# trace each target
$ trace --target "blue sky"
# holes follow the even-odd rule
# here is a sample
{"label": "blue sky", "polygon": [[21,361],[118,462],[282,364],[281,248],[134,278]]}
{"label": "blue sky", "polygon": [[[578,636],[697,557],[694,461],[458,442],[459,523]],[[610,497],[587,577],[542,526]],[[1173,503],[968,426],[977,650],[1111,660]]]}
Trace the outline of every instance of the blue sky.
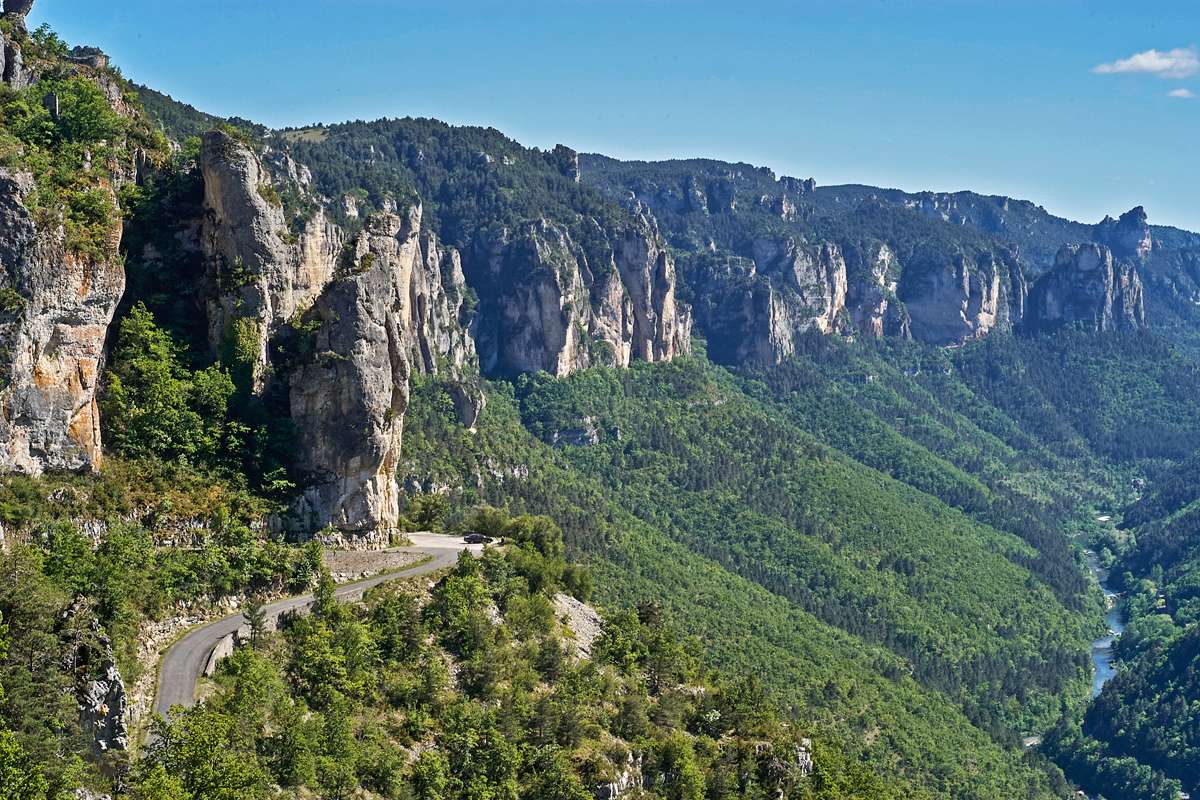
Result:
{"label": "blue sky", "polygon": [[833,0],[789,3],[592,0],[205,0],[38,0],[31,22],[48,22],[70,42],[96,44],[112,54],[126,75],[216,114],[242,116],[277,126],[408,115],[495,126],[527,145],[547,147],[559,142],[624,158],[710,157],[746,161],[825,184],[857,182],[908,189],[973,190],[1032,199],[1055,213],[1090,222],[1144,204],[1154,222],[1200,230],[1200,99],[1175,95],[1200,92],[1200,4],[1192,0]]}

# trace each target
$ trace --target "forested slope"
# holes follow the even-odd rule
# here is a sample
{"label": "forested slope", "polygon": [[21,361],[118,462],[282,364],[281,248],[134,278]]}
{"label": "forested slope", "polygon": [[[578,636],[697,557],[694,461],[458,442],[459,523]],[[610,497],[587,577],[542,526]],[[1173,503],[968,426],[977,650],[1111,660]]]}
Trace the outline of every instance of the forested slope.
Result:
{"label": "forested slope", "polygon": [[[1076,758],[1075,771],[1098,782],[1105,779],[1104,763],[1116,759],[1135,766],[1142,773],[1176,781],[1186,793],[1200,792],[1200,683],[1196,680],[1200,672],[1200,488],[1195,481],[1197,460],[1194,455],[1152,478],[1139,499],[1124,511],[1123,518],[1129,543],[1113,567],[1124,594],[1121,605],[1129,624],[1115,645],[1121,668],[1086,713],[1081,730],[1062,731],[1063,750],[1088,753],[1092,758]],[[1136,787],[1117,785],[1116,797],[1140,797]],[[1174,796],[1168,790],[1155,796]]]}

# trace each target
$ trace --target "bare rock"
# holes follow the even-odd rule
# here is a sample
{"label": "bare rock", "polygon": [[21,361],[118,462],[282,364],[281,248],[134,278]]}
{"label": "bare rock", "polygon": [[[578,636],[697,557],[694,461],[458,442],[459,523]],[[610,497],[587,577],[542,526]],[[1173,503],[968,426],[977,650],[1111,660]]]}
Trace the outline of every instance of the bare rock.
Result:
{"label": "bare rock", "polygon": [[118,216],[112,227],[104,256],[98,257],[69,251],[62,228],[42,229],[25,204],[34,184],[30,175],[0,171],[0,282],[0,470],[39,474],[47,469],[77,470],[95,467],[101,461],[101,439],[96,391],[108,327],[124,289],[125,275],[116,249],[122,232]]}
{"label": "bare rock", "polygon": [[638,204],[630,209],[633,216],[632,223],[616,239],[613,258],[625,292],[631,302],[633,315],[632,354],[637,359],[649,362],[667,361],[690,352],[690,316],[676,301],[677,278],[673,261],[659,232],[655,220],[645,206]]}
{"label": "bare rock", "polygon": [[898,287],[898,295],[909,315],[912,338],[935,344],[956,344],[980,337],[995,329],[1008,330],[1013,322],[1012,307],[1023,308],[1026,289],[1023,274],[1014,257],[1006,253],[984,252],[973,254],[959,253],[929,255],[926,260],[908,264]]}
{"label": "bare rock", "polygon": [[899,335],[903,327],[897,323],[897,316],[900,306],[896,297],[897,284],[896,277],[899,271],[896,255],[887,244],[879,244],[866,254],[863,275],[857,280],[850,282],[847,294],[847,305],[850,315],[853,329],[868,337],[880,338],[886,335]]}
{"label": "bare rock", "polygon": [[1096,242],[1106,246],[1111,250],[1116,259],[1146,259],[1153,249],[1153,241],[1147,215],[1143,207],[1138,206],[1125,213],[1117,221],[1108,216],[1093,229],[1093,237]]}
{"label": "bare rock", "polygon": [[74,791],[72,797],[76,800],[112,800],[111,795],[97,793],[85,788],[79,788]]}
{"label": "bare rock", "polygon": [[562,144],[558,144],[548,155],[551,162],[562,174],[577,183],[581,181],[581,175],[578,152]]}
{"label": "bare rock", "polygon": [[5,84],[17,91],[24,89],[33,84],[36,78],[32,70],[26,66],[22,50],[19,44],[0,34],[0,76]]}
{"label": "bare rock", "polygon": [[570,595],[558,592],[553,600],[557,612],[574,636],[571,642],[576,657],[583,659],[590,658],[593,644],[603,631],[603,622],[599,614],[594,608]]}
{"label": "bare rock", "polygon": [[117,668],[110,640],[84,599],[80,597],[60,617],[59,628],[64,644],[63,667],[74,677],[81,725],[92,752],[97,755],[107,751],[128,749],[127,695],[124,682]]}
{"label": "bare rock", "polygon": [[[453,393],[461,419],[472,426],[483,407],[483,394],[471,381],[478,368],[471,331],[474,305],[457,250],[441,246],[433,232],[423,229],[420,205],[398,215],[394,200],[365,221],[362,231],[352,240],[324,214],[325,200],[313,194],[311,172],[285,153],[268,150],[262,155],[222,132],[205,135],[200,159],[205,199],[200,241],[207,263],[209,344],[232,366],[248,368],[242,378],[255,393],[265,393],[273,380],[284,378],[298,435],[297,463],[308,481],[285,526],[307,535],[326,528],[374,546],[385,545],[399,517],[396,469],[412,371],[441,375],[459,389]],[[280,201],[282,188],[305,199],[315,211],[294,230]],[[272,344],[289,336],[293,351],[305,353],[298,362],[277,363]]]}
{"label": "bare rock", "polygon": [[3,5],[3,15],[6,17],[14,17],[23,21],[31,11],[34,4],[34,0],[4,0]]}
{"label": "bare rock", "polygon": [[103,51],[96,47],[84,46],[73,47],[65,59],[73,63],[80,64],[95,69],[106,69],[109,65],[109,58]]}
{"label": "bare rock", "polygon": [[600,785],[594,790],[594,796],[599,800],[616,800],[641,791],[645,784],[643,773],[643,758],[629,751],[625,761],[611,781]]}
{"label": "bare rock", "polygon": [[504,231],[479,243],[474,277],[481,302],[481,316],[476,338],[485,370],[508,374],[543,370],[559,377],[595,364],[627,366],[631,360],[665,361],[690,351],[690,316],[676,301],[676,276],[673,262],[652,219],[642,209],[621,230],[605,230],[594,220],[584,221],[593,228],[588,238],[607,246],[586,248],[562,225],[543,219],[520,226],[515,232]]}
{"label": "bare rock", "polygon": [[1065,246],[1059,251],[1054,268],[1036,282],[1030,294],[1026,324],[1028,330],[1038,332],[1078,325],[1093,332],[1142,329],[1146,325],[1142,283],[1137,268],[1127,261],[1117,261],[1108,247],[1094,243]]}
{"label": "bare rock", "polygon": [[312,358],[296,367],[290,376],[290,404],[299,439],[298,462],[312,479],[297,510],[307,530],[331,527],[385,545],[398,522],[400,486],[395,478],[412,371],[444,375],[460,387],[457,404],[465,421],[473,425],[483,404],[482,393],[467,386],[466,376],[476,369],[473,343],[467,332],[466,292],[457,252],[440,246],[435,236],[422,229],[422,209],[418,204],[402,217],[388,211],[372,216],[348,252],[348,262],[339,278],[326,287],[302,320],[315,327]]}
{"label": "bare rock", "polygon": [[248,363],[251,388],[256,392],[264,391],[269,377],[269,343],[272,336],[298,313],[309,307],[334,276],[343,240],[342,233],[319,210],[305,223],[301,234],[293,234],[288,226],[273,177],[250,147],[217,130],[205,135],[199,160],[204,182],[204,215],[200,242],[207,262],[209,342],[215,353],[229,356],[231,351]]}
{"label": "bare rock", "polygon": [[707,333],[710,356],[723,363],[777,364],[795,353],[799,339],[809,332],[832,333],[844,330],[847,324],[848,278],[846,261],[838,245],[830,243],[809,244],[791,237],[760,237],[750,244],[751,259],[734,257],[709,261],[697,284],[704,289],[697,296],[696,317]]}

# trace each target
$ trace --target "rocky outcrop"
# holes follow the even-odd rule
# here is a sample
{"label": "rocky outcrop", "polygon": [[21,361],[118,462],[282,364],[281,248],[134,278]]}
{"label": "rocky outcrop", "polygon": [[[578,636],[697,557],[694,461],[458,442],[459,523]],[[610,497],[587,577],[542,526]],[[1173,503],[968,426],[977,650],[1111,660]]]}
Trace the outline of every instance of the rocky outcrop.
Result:
{"label": "rocky outcrop", "polygon": [[[633,358],[649,362],[667,361],[689,352],[691,321],[688,311],[676,302],[676,277],[675,266],[648,208],[638,204],[630,207],[632,222],[614,238],[613,260],[632,311],[631,353]],[[615,302],[600,306],[602,322],[612,320],[615,313]],[[627,358],[622,365],[628,366]]]}
{"label": "rocky outcrop", "polygon": [[641,755],[628,752],[625,761],[616,772],[612,780],[597,786],[593,794],[599,800],[618,800],[642,790],[644,785],[643,768],[643,760]]}
{"label": "rocky outcrop", "polygon": [[[125,286],[124,272],[117,251],[121,230],[119,220],[112,225],[103,254],[86,254],[70,250],[61,224],[46,227],[28,210],[27,197],[34,190],[31,175],[0,170],[0,314],[0,470],[39,474],[46,469],[77,470],[96,466],[101,461],[101,435],[96,390],[103,359],[106,334]],[[108,201],[115,206],[115,197],[109,192]]]}
{"label": "rocky outcrop", "polygon": [[34,0],[4,0],[3,5],[3,16],[7,18],[13,18],[23,22],[30,12],[34,4]]}
{"label": "rocky outcrop", "polygon": [[[95,392],[105,333],[125,284],[119,263],[68,254],[62,225],[47,227],[36,222],[27,201],[34,189],[32,174],[0,169],[0,470],[39,474],[46,469],[81,469],[100,461],[100,434]],[[19,42],[5,34],[0,36],[0,78],[10,89],[22,90],[35,78],[25,67]],[[6,0],[3,18],[22,24],[33,3]]]}
{"label": "rocky outcrop", "polygon": [[75,679],[81,726],[93,753],[99,755],[107,751],[128,749],[127,697],[124,682],[117,668],[111,642],[85,600],[81,596],[60,616],[59,629],[63,644],[62,668]]}
{"label": "rocky outcrop", "polygon": [[112,658],[111,649],[101,672],[87,683],[80,700],[81,724],[85,734],[91,737],[95,751],[128,750],[128,728],[126,714],[126,696],[124,682]]}
{"label": "rocky outcrop", "polygon": [[1094,243],[1064,246],[1058,254],[1054,268],[1035,283],[1030,293],[1025,328],[1032,332],[1043,332],[1065,327],[1079,327],[1094,332],[1118,330],[1137,330],[1145,327],[1145,317],[1142,282],[1136,267],[1127,261],[1117,261],[1108,247]]}
{"label": "rocky outcrop", "polygon": [[547,155],[551,162],[560,173],[577,183],[581,181],[581,172],[578,152],[562,144],[558,144]]}
{"label": "rocky outcrop", "polygon": [[[100,165],[85,152],[74,193],[87,184],[92,196],[107,206],[101,219],[89,223],[67,222],[60,208],[65,199],[40,197],[38,213],[33,212],[34,175],[17,169],[0,169],[0,472],[17,471],[36,475],[46,470],[82,470],[96,467],[102,458],[97,386],[103,363],[106,337],[125,286],[124,267],[118,250],[123,230],[115,191],[122,185],[136,180],[152,159],[145,151],[122,142],[125,152]],[[39,79],[23,59],[20,43],[27,41],[22,24],[33,3],[8,1],[4,6],[4,21],[17,21],[0,39],[0,74],[9,90],[22,90]],[[54,68],[95,82],[117,114],[131,118],[135,112],[126,101],[123,86],[115,75],[68,61]],[[41,100],[53,119],[59,114],[60,98],[50,91]]]}
{"label": "rocky outcrop", "polygon": [[852,330],[869,337],[880,338],[886,335],[907,338],[911,336],[910,323],[907,312],[896,297],[897,285],[896,276],[900,271],[894,251],[885,244],[876,244],[865,253],[853,280],[849,281],[847,301]]}
{"label": "rocky outcrop", "polygon": [[[199,164],[203,176],[205,213],[201,228],[200,245],[206,259],[209,343],[227,364],[243,363],[252,392],[262,393],[270,376],[270,341],[283,325],[310,306],[321,291],[333,280],[344,234],[318,210],[297,234],[289,228],[274,180],[253,149],[218,130],[204,135]],[[293,167],[292,179],[299,177],[289,158],[280,165],[285,177],[287,165]]]}
{"label": "rocky outcrop", "polygon": [[1,17],[12,26],[12,35],[0,31],[0,80],[10,88],[18,91],[27,87],[35,81],[36,77],[31,69],[26,66],[21,43],[27,36],[25,19],[33,5],[33,0],[5,0]]}
{"label": "rocky outcrop", "polygon": [[543,370],[559,377],[595,364],[628,366],[632,359],[663,362],[690,350],[690,316],[675,300],[676,278],[673,262],[650,216],[640,209],[621,231],[605,231],[595,220],[585,220],[593,241],[605,243],[599,247],[585,248],[566,227],[543,218],[481,242],[474,277],[482,304],[478,345],[485,370],[508,375]]}
{"label": "rocky outcrop", "polygon": [[935,344],[955,344],[983,336],[995,329],[1009,329],[1014,320],[1019,319],[1023,310],[1026,291],[1024,276],[1016,259],[1005,254],[985,251],[972,255],[961,252],[950,254],[932,254],[925,259],[917,258],[907,263],[898,288],[898,295],[910,319],[910,331],[914,339]]}
{"label": "rocky outcrop", "polygon": [[847,267],[839,245],[827,242],[811,247],[789,237],[785,239],[756,239],[752,246],[754,261],[759,272],[769,277],[777,297],[773,302],[777,338],[782,345],[793,334],[815,329],[822,333],[832,333],[840,324],[840,316],[845,309],[847,290]]}
{"label": "rocky outcrop", "polygon": [[801,179],[788,176],[781,176],[778,180],[778,184],[785,193],[799,197],[812,194],[816,191],[817,185],[815,178]]}
{"label": "rocky outcrop", "polygon": [[575,658],[586,659],[591,657],[593,645],[603,632],[603,619],[593,607],[567,594],[557,593],[553,599],[555,611],[570,633],[569,643]]}
{"label": "rocky outcrop", "polygon": [[34,82],[34,76],[32,72],[25,64],[23,53],[20,44],[6,36],[0,36],[0,76],[5,84],[15,90],[20,90],[26,88]]}
{"label": "rocky outcrop", "polygon": [[[472,330],[472,301],[457,250],[442,247],[433,233],[423,228],[419,204],[399,216],[391,205],[364,220],[362,230],[351,238],[325,214],[326,202],[313,193],[310,172],[284,153],[269,150],[262,155],[222,132],[206,134],[199,161],[204,183],[204,212],[198,239],[207,264],[209,344],[253,393],[266,394],[277,381],[286,394],[298,440],[295,464],[308,481],[286,525],[308,534],[327,527],[377,543],[385,543],[399,516],[399,489],[394,474],[408,397],[408,381],[413,371],[445,376],[463,423],[473,425],[483,405],[483,395],[471,376],[477,372]],[[307,219],[290,222],[280,199],[281,189],[315,209]],[[286,341],[287,358],[276,345]]]}
{"label": "rocky outcrop", "polygon": [[1139,206],[1132,209],[1116,220],[1107,215],[1093,230],[1094,241],[1109,248],[1115,258],[1141,260],[1149,256],[1153,248],[1153,238],[1147,215],[1143,207]]}
{"label": "rocky outcrop", "polygon": [[827,333],[844,330],[848,324],[846,303],[848,294],[847,265],[839,246],[829,243],[810,245],[793,238],[760,238],[751,243],[752,258],[716,257],[702,259],[694,279],[697,321],[708,337],[709,356],[723,363],[776,364],[796,353],[798,340],[810,332]]}
{"label": "rocky outcrop", "polygon": [[[329,526],[383,543],[399,518],[399,488],[396,477],[404,416],[408,404],[410,375],[414,370],[460,377],[475,358],[465,306],[466,290],[457,253],[441,248],[433,235],[422,229],[422,207],[414,206],[402,217],[389,211],[373,215],[348,250],[347,265],[303,316],[301,325],[312,330],[311,358],[295,367],[289,377],[291,414],[298,433],[298,466],[312,478],[296,511],[305,530],[313,531]],[[460,397],[464,421],[472,423],[483,401],[477,390],[462,381]]]}
{"label": "rocky outcrop", "polygon": [[[591,364],[590,334],[592,321],[590,287],[593,276],[586,268],[586,256],[567,230],[545,219],[522,226],[510,236],[504,233],[487,245],[488,290],[483,301],[487,323],[480,344],[485,369],[509,374],[542,370],[562,376]],[[614,360],[628,360],[622,351],[625,338],[631,334],[623,305],[616,299],[618,316],[599,337],[615,349]],[[613,286],[612,276],[606,276],[605,289]],[[611,300],[612,291],[600,293]]]}
{"label": "rocky outcrop", "polygon": [[836,243],[824,242],[813,245],[794,238],[759,238],[750,243],[752,258],[711,256],[699,258],[692,278],[697,322],[707,335],[709,356],[722,363],[776,365],[796,352],[801,338],[811,333],[907,337],[910,325],[904,306],[896,300],[897,258],[887,245],[877,245],[848,257]]}

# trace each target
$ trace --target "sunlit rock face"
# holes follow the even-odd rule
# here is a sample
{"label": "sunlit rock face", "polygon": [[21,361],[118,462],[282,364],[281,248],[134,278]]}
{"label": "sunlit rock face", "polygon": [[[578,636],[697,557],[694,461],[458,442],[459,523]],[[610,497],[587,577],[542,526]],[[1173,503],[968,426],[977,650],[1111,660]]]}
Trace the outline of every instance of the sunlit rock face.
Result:
{"label": "sunlit rock face", "polygon": [[955,344],[981,337],[996,329],[1010,329],[1015,317],[1023,311],[1026,288],[1023,274],[1017,262],[1003,254],[985,252],[974,255],[957,252],[940,255],[923,263],[906,265],[899,289],[899,296],[910,319],[911,338],[935,344]]}
{"label": "sunlit rock face", "polygon": [[30,175],[0,170],[0,258],[4,270],[0,276],[0,470],[39,474],[46,470],[76,470],[98,466],[102,456],[97,391],[107,332],[124,289],[125,277],[117,249],[121,233],[119,217],[109,232],[107,251],[99,257],[69,251],[62,227],[43,228],[36,221],[25,203],[34,186]]}
{"label": "sunlit rock face", "polygon": [[1096,332],[1124,329],[1133,330],[1146,327],[1142,283],[1136,268],[1128,262],[1116,261],[1111,250],[1106,245],[1090,244],[1064,246],[1058,254],[1054,269],[1037,281],[1031,290],[1025,324],[1028,330],[1038,332],[1073,326]]}
{"label": "sunlit rock face", "polygon": [[665,361],[690,351],[691,320],[686,308],[677,302],[675,265],[649,213],[634,208],[629,220],[617,229],[607,230],[594,221],[585,221],[594,244],[586,248],[565,226],[543,219],[484,237],[476,247],[475,269],[469,277],[480,298],[481,319],[478,332],[478,346],[484,370],[506,375],[543,370],[559,377],[596,364],[627,367],[632,360]]}

